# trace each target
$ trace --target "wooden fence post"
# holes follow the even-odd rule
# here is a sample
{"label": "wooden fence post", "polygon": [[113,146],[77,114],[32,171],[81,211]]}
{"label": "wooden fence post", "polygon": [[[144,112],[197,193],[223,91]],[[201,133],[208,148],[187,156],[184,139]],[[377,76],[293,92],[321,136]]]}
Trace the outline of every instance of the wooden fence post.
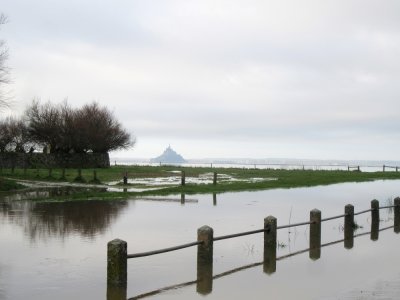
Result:
{"label": "wooden fence post", "polygon": [[185,184],[185,177],[186,179],[185,171],[182,171],[181,174],[181,185],[184,186]]}
{"label": "wooden fence post", "polygon": [[217,172],[214,172],[213,175],[213,185],[216,185],[217,183]]}
{"label": "wooden fence post", "polygon": [[350,204],[349,204],[345,206],[345,210],[344,225],[344,248],[349,249],[353,248],[354,240],[354,206]]}
{"label": "wooden fence post", "polygon": [[317,209],[314,209],[310,211],[310,245],[309,255],[310,259],[315,260],[319,259],[321,255],[321,211]]}
{"label": "wooden fence post", "polygon": [[383,166],[383,172],[385,172],[385,170],[386,166],[384,164]]}
{"label": "wooden fence post", "polygon": [[127,286],[119,287],[121,286],[116,286],[109,284],[107,286],[107,300],[127,300]]}
{"label": "wooden fence post", "polygon": [[399,233],[400,231],[400,198],[398,197],[397,196],[394,200],[394,206],[395,204],[394,211],[394,231],[395,233]]}
{"label": "wooden fence post", "polygon": [[371,201],[371,233],[370,237],[372,241],[374,241],[378,240],[379,236],[379,201],[375,199]]}
{"label": "wooden fence post", "polygon": [[49,178],[52,177],[52,168],[49,168],[48,172],[48,176]]}
{"label": "wooden fence post", "polygon": [[269,216],[264,219],[264,254],[263,269],[264,273],[269,274],[276,272],[276,259],[277,237],[277,220],[274,216]]}
{"label": "wooden fence post", "polygon": [[197,232],[197,241],[202,243],[198,245],[197,254],[197,281],[196,290],[199,294],[206,295],[212,292],[213,277],[213,229],[206,225],[199,228]]}
{"label": "wooden fence post", "polygon": [[65,180],[66,180],[65,174],[66,172],[64,167],[62,170],[62,174],[60,179]]}
{"label": "wooden fence post", "polygon": [[123,184],[126,185],[128,184],[128,173],[126,172],[124,172],[123,177]]}
{"label": "wooden fence post", "polygon": [[107,244],[107,282],[109,285],[120,286],[125,286],[127,282],[127,242],[119,239],[114,239]]}
{"label": "wooden fence post", "polygon": [[97,176],[97,171],[95,170],[93,170],[93,181],[96,182],[98,181]]}

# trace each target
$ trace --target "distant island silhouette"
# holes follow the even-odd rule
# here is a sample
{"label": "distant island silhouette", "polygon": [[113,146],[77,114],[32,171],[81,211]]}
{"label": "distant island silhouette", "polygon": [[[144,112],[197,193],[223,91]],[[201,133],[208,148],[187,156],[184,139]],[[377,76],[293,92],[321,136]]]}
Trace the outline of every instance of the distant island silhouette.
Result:
{"label": "distant island silhouette", "polygon": [[172,149],[170,145],[169,145],[160,156],[150,159],[150,162],[153,163],[185,163],[187,162],[182,156]]}

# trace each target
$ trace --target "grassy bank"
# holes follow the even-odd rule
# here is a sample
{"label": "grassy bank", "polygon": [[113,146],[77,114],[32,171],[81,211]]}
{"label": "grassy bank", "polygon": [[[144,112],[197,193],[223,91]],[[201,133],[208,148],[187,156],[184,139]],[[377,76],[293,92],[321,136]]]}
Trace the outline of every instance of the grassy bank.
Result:
{"label": "grassy bank", "polygon": [[[400,179],[400,172],[372,172],[308,170],[283,170],[261,169],[217,168],[191,167],[161,166],[114,166],[107,169],[91,169],[81,170],[81,178],[77,178],[79,174],[77,169],[68,169],[64,172],[60,169],[54,169],[50,171],[45,169],[13,170],[2,170],[4,177],[24,180],[58,182],[76,182],[101,183],[116,187],[143,188],[143,191],[114,192],[101,192],[88,190],[68,197],[73,198],[125,198],[134,196],[153,195],[189,194],[204,193],[216,193],[259,190],[279,188],[308,187],[313,186],[347,182],[362,182],[383,179]],[[209,184],[192,184],[168,186],[149,187],[142,183],[122,185],[122,178],[126,172],[129,179],[160,178],[174,176],[180,176],[180,171],[185,171],[186,178],[196,178],[205,173],[217,172],[220,178],[228,176],[234,180],[225,180],[219,179],[217,185]],[[94,177],[94,170],[97,176]]]}
{"label": "grassy bank", "polygon": [[16,190],[23,188],[24,187],[16,182],[17,181],[7,179],[0,177],[0,192],[4,192]]}

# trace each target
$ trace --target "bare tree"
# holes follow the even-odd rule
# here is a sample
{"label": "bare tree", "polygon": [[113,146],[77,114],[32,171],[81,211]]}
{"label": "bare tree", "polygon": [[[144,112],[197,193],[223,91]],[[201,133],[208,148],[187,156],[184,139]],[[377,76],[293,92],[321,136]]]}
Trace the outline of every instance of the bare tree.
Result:
{"label": "bare tree", "polygon": [[[9,83],[9,79],[8,74],[9,74],[8,69],[5,63],[8,57],[8,51],[6,47],[5,46],[5,41],[0,39],[0,109],[7,107],[8,107],[8,103],[3,90],[5,84]],[[0,27],[6,23],[7,22],[7,18],[4,14],[0,14]]]}
{"label": "bare tree", "polygon": [[1,120],[0,123],[0,152],[7,152],[12,141],[12,137],[9,131],[9,127],[6,121],[5,120]]}
{"label": "bare tree", "polygon": [[78,109],[76,120],[77,128],[80,132],[81,141],[82,145],[85,145],[84,150],[88,151],[90,150],[96,153],[103,153],[119,149],[124,149],[134,146],[135,140],[122,126],[114,116],[112,112],[105,107],[100,107],[95,101],[91,104],[88,104],[79,110]]}
{"label": "bare tree", "polygon": [[39,100],[34,100],[25,112],[26,117],[28,125],[28,131],[30,136],[32,140],[41,145],[50,147],[50,153],[58,152],[62,143],[61,130],[62,122],[60,109],[56,106],[49,102],[44,104],[40,104]]}
{"label": "bare tree", "polygon": [[28,125],[28,131],[32,140],[39,144],[50,146],[50,153],[59,152],[68,153],[72,152],[79,153],[85,153],[90,151],[96,153],[104,153],[115,150],[128,148],[134,145],[135,139],[126,131],[109,110],[105,107],[100,107],[96,102],[86,105],[79,109],[72,109],[65,100],[64,104],[56,105],[49,102],[41,105],[39,101],[34,100],[30,107],[26,110],[25,114]]}
{"label": "bare tree", "polygon": [[18,152],[23,153],[28,152],[30,148],[34,146],[30,138],[25,124],[22,119],[17,119],[12,117],[8,117],[4,120],[0,121],[0,152]]}

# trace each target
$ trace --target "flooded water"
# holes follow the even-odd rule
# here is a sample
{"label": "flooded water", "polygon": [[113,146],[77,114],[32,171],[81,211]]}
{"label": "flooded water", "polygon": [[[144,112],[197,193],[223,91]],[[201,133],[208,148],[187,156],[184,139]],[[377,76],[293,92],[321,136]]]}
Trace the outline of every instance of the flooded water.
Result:
{"label": "flooded water", "polygon": [[[322,218],[343,214],[345,204],[353,204],[356,212],[370,208],[370,201],[378,198],[381,206],[391,205],[394,198],[400,195],[400,181],[377,181],[366,183],[349,183],[315,187],[207,195],[177,195],[166,198],[156,197],[117,201],[36,202],[29,200],[35,194],[3,195],[0,201],[0,299],[107,299],[106,268],[106,251],[108,241],[118,238],[128,241],[128,254],[164,248],[196,241],[198,227],[209,224],[214,230],[214,236],[218,236],[263,228],[263,219],[269,215],[276,216],[279,225],[308,221],[310,209],[319,208],[322,212]],[[128,260],[128,281],[126,293],[112,298],[110,290],[108,299],[138,298],[148,295],[147,299],[262,299],[398,299],[400,294],[400,269],[398,265],[398,250],[400,246],[400,235],[395,234],[392,228],[379,232],[379,240],[372,241],[369,234],[356,237],[352,248],[347,250],[342,242],[323,247],[319,259],[309,259],[309,251],[301,252],[309,247],[309,225],[278,230],[278,242],[276,272],[268,274],[263,270],[263,233],[214,242],[213,280],[204,292],[197,285],[196,247],[158,255]],[[322,223],[322,245],[343,239],[343,218]],[[358,227],[355,234],[369,233],[371,226],[371,213],[355,216]],[[383,208],[380,212],[380,229],[393,226],[393,210]],[[288,257],[284,255],[301,253]]]}

